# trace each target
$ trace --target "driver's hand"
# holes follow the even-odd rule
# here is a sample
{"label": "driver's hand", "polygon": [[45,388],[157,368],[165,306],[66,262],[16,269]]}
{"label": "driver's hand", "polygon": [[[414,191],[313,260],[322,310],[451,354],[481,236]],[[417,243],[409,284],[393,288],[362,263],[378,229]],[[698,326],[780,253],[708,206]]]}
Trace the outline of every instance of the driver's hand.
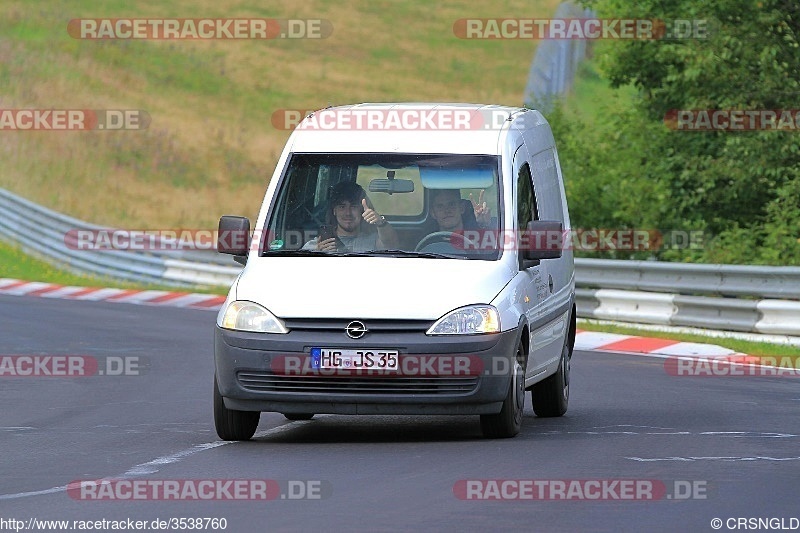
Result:
{"label": "driver's hand", "polygon": [[336,240],[335,236],[321,241],[318,240],[316,247],[316,250],[328,252],[333,252],[337,250]]}
{"label": "driver's hand", "polygon": [[477,202],[474,201],[472,193],[469,194],[469,199],[473,206],[477,222],[483,226],[488,226],[491,222],[491,214],[486,202],[483,200],[484,196],[485,190],[481,190],[479,194],[479,198]]}
{"label": "driver's hand", "polygon": [[375,210],[368,207],[366,199],[362,199],[362,206],[364,210],[362,214],[362,218],[368,223],[373,225],[377,224],[381,221],[381,217]]}

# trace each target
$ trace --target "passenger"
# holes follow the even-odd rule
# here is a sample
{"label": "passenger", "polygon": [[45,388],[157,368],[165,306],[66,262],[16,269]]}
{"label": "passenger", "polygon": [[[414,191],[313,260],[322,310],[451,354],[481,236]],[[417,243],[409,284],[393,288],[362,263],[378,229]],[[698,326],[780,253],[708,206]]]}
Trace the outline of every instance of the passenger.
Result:
{"label": "passenger", "polygon": [[355,182],[340,182],[332,187],[329,202],[329,207],[326,214],[326,223],[333,227],[333,236],[322,239],[318,237],[313,239],[304,245],[303,249],[314,249],[327,252],[340,251],[367,251],[379,249],[392,249],[398,247],[398,239],[396,231],[387,220],[373,209],[363,188]]}
{"label": "passenger", "polygon": [[[481,191],[478,202],[473,202],[471,193],[469,202],[462,200],[460,190],[456,189],[434,189],[431,194],[431,215],[438,225],[438,231],[459,232],[466,230],[476,230],[489,225],[490,215],[487,205],[483,200],[484,191]],[[472,213],[468,212],[468,204],[472,204]]]}
{"label": "passenger", "polygon": [[431,217],[436,223],[437,228],[428,228],[424,237],[416,244],[416,250],[424,249],[437,242],[448,242],[457,249],[477,250],[478,246],[474,236],[476,231],[488,229],[492,220],[487,205],[483,200],[484,190],[480,192],[478,203],[473,200],[471,193],[469,199],[461,199],[461,192],[457,189],[433,189],[431,193],[431,206],[430,211]]}

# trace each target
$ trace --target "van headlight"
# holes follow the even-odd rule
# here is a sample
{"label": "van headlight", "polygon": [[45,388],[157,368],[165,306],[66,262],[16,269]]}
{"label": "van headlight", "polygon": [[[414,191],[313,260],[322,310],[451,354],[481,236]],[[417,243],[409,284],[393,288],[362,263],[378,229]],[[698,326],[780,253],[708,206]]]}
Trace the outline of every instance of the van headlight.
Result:
{"label": "van headlight", "polygon": [[276,333],[283,334],[288,332],[282,321],[276,317],[264,307],[252,302],[246,301],[235,301],[230,303],[226,310],[221,322],[220,327],[233,330],[266,333]]}
{"label": "van headlight", "polygon": [[455,335],[500,333],[500,323],[498,311],[495,307],[488,305],[472,305],[457,309],[448,313],[435,322],[425,334],[432,335]]}

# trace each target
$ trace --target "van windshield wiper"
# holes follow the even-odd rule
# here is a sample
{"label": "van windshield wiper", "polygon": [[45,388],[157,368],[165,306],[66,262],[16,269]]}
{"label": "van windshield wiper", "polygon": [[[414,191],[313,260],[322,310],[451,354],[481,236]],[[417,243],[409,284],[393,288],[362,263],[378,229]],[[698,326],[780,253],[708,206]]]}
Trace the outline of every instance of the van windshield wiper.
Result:
{"label": "van windshield wiper", "polygon": [[341,255],[336,253],[317,250],[308,250],[298,249],[296,250],[271,250],[265,251],[262,255],[262,257],[269,256],[332,256]]}
{"label": "van windshield wiper", "polygon": [[378,256],[401,257],[429,258],[440,259],[442,258],[447,259],[467,259],[466,257],[462,256],[444,254],[427,252],[417,252],[398,249],[382,249],[380,250],[373,250],[357,253],[360,255]]}

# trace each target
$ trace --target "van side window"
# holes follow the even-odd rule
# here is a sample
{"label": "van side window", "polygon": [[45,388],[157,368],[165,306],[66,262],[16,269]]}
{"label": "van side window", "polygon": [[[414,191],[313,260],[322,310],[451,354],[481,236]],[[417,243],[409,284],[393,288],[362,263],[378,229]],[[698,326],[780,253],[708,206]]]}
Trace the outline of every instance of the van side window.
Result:
{"label": "van side window", "polygon": [[539,219],[539,216],[533,189],[531,172],[527,162],[522,165],[519,172],[517,184],[517,214],[518,230],[523,231],[527,228],[528,222]]}
{"label": "van side window", "polygon": [[530,169],[533,176],[535,192],[542,203],[540,207],[540,216],[545,219],[565,222],[563,205],[564,205],[563,197],[559,183],[559,175],[556,167],[555,152],[552,148],[534,155],[530,159]]}

